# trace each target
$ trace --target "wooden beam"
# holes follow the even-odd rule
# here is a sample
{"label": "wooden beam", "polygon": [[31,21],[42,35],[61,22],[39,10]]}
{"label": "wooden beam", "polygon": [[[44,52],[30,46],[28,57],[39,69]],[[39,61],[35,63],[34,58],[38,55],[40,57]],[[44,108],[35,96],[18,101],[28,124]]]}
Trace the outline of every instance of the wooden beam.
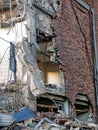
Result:
{"label": "wooden beam", "polygon": [[50,97],[52,99],[62,101],[64,102],[66,99],[66,98],[62,96],[58,96],[50,94],[42,94],[44,95],[40,95],[40,97],[49,98]]}
{"label": "wooden beam", "polygon": [[77,101],[76,100],[75,104],[86,106],[89,106],[89,104],[85,102]]}
{"label": "wooden beam", "polygon": [[47,108],[51,108],[55,109],[58,108],[54,105],[49,105],[41,104],[37,104],[37,107]]}

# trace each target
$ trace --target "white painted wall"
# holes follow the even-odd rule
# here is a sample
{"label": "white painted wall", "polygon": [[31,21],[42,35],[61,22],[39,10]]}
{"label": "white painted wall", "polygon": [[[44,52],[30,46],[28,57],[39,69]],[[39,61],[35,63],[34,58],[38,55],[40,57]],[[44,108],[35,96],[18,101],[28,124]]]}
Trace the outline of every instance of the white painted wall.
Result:
{"label": "white painted wall", "polygon": [[[26,22],[27,21],[23,22],[15,24],[15,25],[14,27],[6,28],[1,28],[0,31],[0,83],[3,83],[8,82],[9,78],[10,78],[9,65],[9,50],[11,50],[7,47],[10,47],[10,43],[8,42],[12,42],[16,45],[17,43],[22,41],[23,37],[27,37],[27,33],[26,28],[25,26]],[[8,48],[8,49],[1,63],[1,60],[2,58],[7,48]],[[20,65],[19,60],[17,64],[17,65],[19,69],[19,65],[21,69],[21,63]],[[21,72],[18,73],[21,74]]]}

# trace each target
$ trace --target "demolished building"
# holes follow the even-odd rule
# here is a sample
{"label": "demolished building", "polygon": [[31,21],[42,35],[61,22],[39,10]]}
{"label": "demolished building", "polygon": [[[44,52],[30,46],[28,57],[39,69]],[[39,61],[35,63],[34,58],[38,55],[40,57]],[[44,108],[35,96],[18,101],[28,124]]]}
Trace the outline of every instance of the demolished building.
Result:
{"label": "demolished building", "polygon": [[0,111],[7,113],[14,113],[18,111],[22,108],[27,106],[31,109],[38,112],[42,113],[53,112],[58,113],[59,110],[63,111],[67,118],[81,120],[79,121],[96,122],[97,120],[97,107],[98,103],[97,98],[97,48],[95,24],[97,20],[93,18],[95,14],[93,8],[97,8],[95,3],[93,1],[81,0],[50,0],[52,1],[44,0],[0,0],[0,42],[1,46],[0,51],[0,102]]}

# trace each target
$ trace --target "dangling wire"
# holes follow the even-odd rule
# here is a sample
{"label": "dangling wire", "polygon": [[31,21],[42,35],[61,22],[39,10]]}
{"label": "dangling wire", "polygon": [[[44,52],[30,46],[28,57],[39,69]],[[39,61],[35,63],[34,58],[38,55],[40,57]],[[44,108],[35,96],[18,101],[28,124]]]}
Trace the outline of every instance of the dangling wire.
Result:
{"label": "dangling wire", "polygon": [[[18,34],[18,26],[19,25],[15,24],[15,41],[17,44]],[[17,16],[19,12],[18,5],[19,5],[18,0],[16,0],[17,4],[15,11],[16,14],[15,15]],[[16,20],[16,23],[19,23],[17,21],[17,17],[15,20]]]}
{"label": "dangling wire", "polygon": [[10,0],[10,15],[11,19],[10,17],[11,26],[7,34],[9,34],[9,33],[11,30],[13,26],[12,19],[12,0]]}
{"label": "dangling wire", "polygon": [[5,51],[1,59],[0,64],[1,64],[7,51],[9,48],[9,46]]}
{"label": "dangling wire", "polygon": [[1,37],[0,38],[1,39],[6,42],[10,44],[10,42],[5,39]]}

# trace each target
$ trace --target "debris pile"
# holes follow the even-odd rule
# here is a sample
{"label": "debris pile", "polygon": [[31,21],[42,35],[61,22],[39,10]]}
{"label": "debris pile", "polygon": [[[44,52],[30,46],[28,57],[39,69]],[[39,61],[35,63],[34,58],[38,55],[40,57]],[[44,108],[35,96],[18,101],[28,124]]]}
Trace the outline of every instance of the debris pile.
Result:
{"label": "debris pile", "polygon": [[[90,122],[80,121],[76,119],[73,119],[67,115],[61,110],[57,108],[57,111],[52,111],[52,109],[46,112],[44,111],[40,111],[40,112],[33,107],[29,107],[32,106],[32,104],[30,102],[31,98],[29,98],[31,96],[27,88],[29,87],[27,85],[21,86],[17,85],[17,84],[13,86],[13,84],[9,85],[11,86],[2,85],[0,92],[0,113],[0,130],[71,130],[90,129],[90,130],[94,128],[94,129],[96,128],[97,130],[97,125],[93,123]],[[32,99],[34,99],[34,97],[32,97]],[[25,102],[24,100],[25,98]],[[34,103],[33,105],[34,106]]]}
{"label": "debris pile", "polygon": [[27,107],[26,107],[17,112],[13,115],[5,114],[4,113],[0,113],[0,130],[78,130],[83,129],[87,130],[96,129],[94,128],[98,129],[98,126],[97,125],[93,123],[80,121],[76,119],[72,120],[71,118],[66,117],[66,115],[62,112],[64,111],[58,110],[58,113],[50,112],[41,112],[41,113],[33,111]]}

